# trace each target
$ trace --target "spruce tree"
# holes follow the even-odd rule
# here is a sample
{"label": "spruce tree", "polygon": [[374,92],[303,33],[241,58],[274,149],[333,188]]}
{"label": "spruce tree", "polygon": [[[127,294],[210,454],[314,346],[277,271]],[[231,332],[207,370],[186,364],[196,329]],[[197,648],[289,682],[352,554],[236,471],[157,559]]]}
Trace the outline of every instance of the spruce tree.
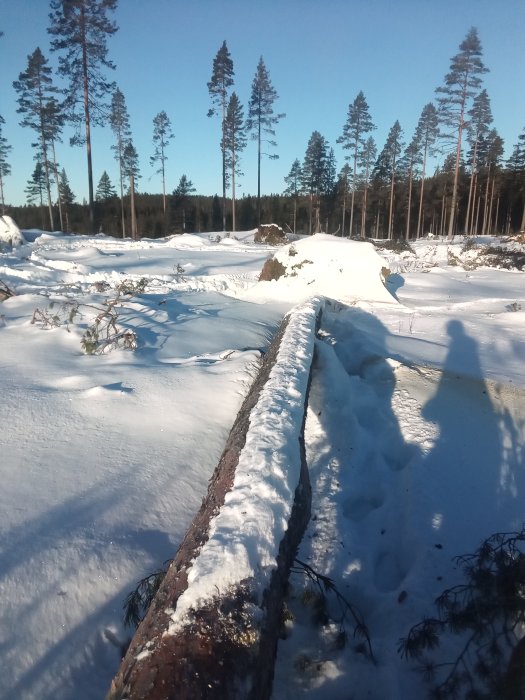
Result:
{"label": "spruce tree", "polygon": [[6,214],[5,213],[4,188],[4,178],[11,174],[11,167],[7,160],[8,154],[12,150],[12,146],[8,144],[7,140],[3,135],[3,126],[5,122],[4,118],[0,115],[0,198],[2,209],[2,215]]}
{"label": "spruce tree", "polygon": [[225,139],[225,126],[229,97],[229,90],[233,84],[233,77],[234,73],[232,60],[225,41],[224,41],[213,62],[213,66],[211,79],[208,83],[208,89],[212,102],[214,106],[208,112],[208,116],[212,116],[218,113],[221,119],[221,134],[222,174],[223,193],[222,200],[222,219],[223,231],[226,231],[226,203],[227,169]]}
{"label": "spruce tree", "polygon": [[97,185],[96,196],[96,201],[104,202],[117,196],[117,194],[114,188],[106,171],[104,170]]}
{"label": "spruce tree", "polygon": [[230,172],[232,195],[232,231],[236,232],[235,200],[236,202],[236,175],[242,175],[239,157],[247,142],[243,109],[235,92],[233,92],[230,98],[227,110],[224,128],[223,149],[226,155],[226,165]]}
{"label": "spruce tree", "polygon": [[119,167],[120,194],[121,206],[121,223],[122,237],[126,237],[124,199],[124,180],[125,176],[124,161],[124,155],[125,149],[131,138],[131,132],[128,113],[124,95],[118,87],[113,93],[112,98],[109,119],[110,125],[115,137],[115,144],[111,147],[115,154],[115,158]]}
{"label": "spruce tree", "polygon": [[58,137],[62,124],[62,117],[56,97],[58,90],[53,84],[51,69],[41,51],[38,47],[28,58],[27,70],[19,74],[18,80],[13,82],[13,86],[18,95],[17,101],[19,106],[17,112],[24,116],[19,125],[31,128],[36,132],[38,141],[36,145],[41,155],[45,178],[50,226],[54,230],[53,204],[51,194],[51,174],[53,167],[54,140]]}
{"label": "spruce tree", "polygon": [[45,173],[40,158],[37,157],[35,168],[31,178],[27,183],[25,190],[25,192],[28,204],[37,204],[40,206],[42,217],[42,229],[45,229],[44,200],[44,193],[46,188]]}
{"label": "spruce tree", "polygon": [[[351,193],[350,226],[349,232],[351,237],[353,230],[354,208],[357,171],[360,153],[364,147],[366,139],[366,135],[375,128],[370,116],[369,109],[366,99],[361,90],[356,97],[353,103],[349,105],[347,119],[343,127],[343,131],[342,136],[337,139],[337,142],[342,144],[344,149],[350,150],[351,155],[345,158],[352,161],[353,171],[351,182]],[[363,230],[361,234],[363,237]]]}
{"label": "spruce tree", "polygon": [[65,212],[65,230],[70,231],[69,218],[69,205],[73,203],[75,199],[75,196],[71,189],[65,169],[62,168],[59,181],[59,197]]}
{"label": "spruce tree", "polygon": [[186,227],[186,206],[190,195],[196,191],[191,180],[190,181],[184,173],[181,177],[177,186],[173,192],[173,203],[174,209],[178,209],[180,207],[182,211],[182,232],[185,233]]}
{"label": "spruce tree", "polygon": [[166,150],[169,143],[173,137],[173,133],[171,127],[171,123],[165,111],[160,111],[153,120],[154,131],[153,132],[153,142],[155,146],[154,154],[150,158],[150,165],[159,164],[159,168],[156,172],[161,175],[162,179],[163,203],[164,218],[166,215],[166,197],[165,174],[165,164],[167,159]]}
{"label": "spruce tree", "polygon": [[[117,0],[51,0],[50,26],[47,31],[54,37],[51,43],[52,50],[61,52],[59,59],[59,72],[69,82],[66,101],[69,121],[77,127],[77,136],[71,143],[86,144],[88,180],[90,228],[92,232],[96,232],[94,198],[91,133],[92,125],[100,125],[105,122],[107,111],[106,98],[113,90],[114,85],[103,78],[104,69],[114,69],[114,65],[107,57],[107,38],[117,32],[117,26],[108,16],[117,9]],[[82,123],[84,128],[84,136],[79,136]]]}
{"label": "spruce tree", "polygon": [[[318,131],[314,131],[309,140],[302,166],[302,189],[308,193],[310,202],[309,213],[309,234],[320,231],[320,213],[321,197],[327,193],[327,185],[330,179],[327,175],[327,171],[329,163],[329,156],[328,145],[325,138]],[[315,228],[313,224],[313,215],[315,212]]]}
{"label": "spruce tree", "polygon": [[274,127],[286,114],[274,114],[273,105],[278,96],[276,91],[272,84],[262,56],[261,55],[252,84],[252,90],[248,108],[248,114],[246,124],[247,130],[257,143],[257,213],[259,226],[261,222],[261,156],[266,155],[272,159],[277,159],[279,155],[269,152],[263,154],[262,145],[264,141],[270,149],[277,147]]}
{"label": "spruce tree", "polygon": [[287,186],[284,192],[284,194],[292,197],[294,206],[293,213],[293,233],[296,234],[297,214],[297,204],[298,198],[302,191],[301,182],[302,184],[302,173],[300,161],[295,159],[288,174],[284,179]]}
{"label": "spruce tree", "polygon": [[476,94],[482,81],[480,76],[488,71],[481,60],[482,50],[477,31],[473,26],[469,31],[465,38],[459,47],[460,51],[451,59],[450,70],[445,77],[445,84],[437,89],[439,119],[445,130],[443,136],[448,140],[452,138],[455,143],[455,160],[454,175],[448,229],[448,240],[453,238],[456,221],[456,209],[463,133],[466,125],[467,110],[469,102]]}

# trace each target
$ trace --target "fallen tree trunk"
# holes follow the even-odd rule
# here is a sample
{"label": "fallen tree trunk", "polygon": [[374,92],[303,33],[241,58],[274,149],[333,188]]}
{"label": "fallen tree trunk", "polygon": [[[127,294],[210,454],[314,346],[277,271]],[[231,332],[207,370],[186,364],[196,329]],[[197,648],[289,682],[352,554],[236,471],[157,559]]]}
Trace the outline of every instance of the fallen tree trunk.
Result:
{"label": "fallen tree trunk", "polygon": [[[304,315],[297,321],[293,312],[285,317],[265,357],[257,377],[237,416],[222,456],[210,482],[208,493],[188,530],[147,614],[138,629],[110,689],[107,700],[166,700],[231,699],[262,700],[270,697],[283,597],[291,565],[310,516],[311,493],[304,451],[304,422],[315,331],[322,302],[314,299],[296,313]],[[257,406],[263,392],[263,421],[273,410],[280,414],[287,411],[286,398],[274,398],[278,405],[268,409],[267,404],[273,397],[272,383],[283,383],[275,366],[289,361],[293,354],[294,375],[300,375],[295,409],[290,407],[290,420],[287,425],[294,442],[291,461],[299,464],[287,514],[287,525],[274,543],[276,556],[271,567],[265,562],[255,563],[253,575],[243,575],[243,567],[239,564],[239,578],[214,595],[201,597],[198,606],[192,596],[181,614],[179,608],[190,588],[203,552],[220,530],[219,516],[228,493],[235,492],[234,481],[249,430],[257,423]],[[243,542],[241,533],[239,546],[250,550],[250,545]],[[276,535],[273,531],[264,533],[267,540]],[[210,524],[213,519],[215,532],[210,536]],[[302,411],[298,421],[297,400]],[[288,352],[282,353],[283,338]]]}

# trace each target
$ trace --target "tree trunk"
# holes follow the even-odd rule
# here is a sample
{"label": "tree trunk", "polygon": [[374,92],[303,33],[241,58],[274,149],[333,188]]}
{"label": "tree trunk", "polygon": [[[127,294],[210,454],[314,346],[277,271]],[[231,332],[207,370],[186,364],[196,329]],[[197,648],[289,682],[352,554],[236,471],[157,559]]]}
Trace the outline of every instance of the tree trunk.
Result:
{"label": "tree trunk", "polygon": [[387,237],[389,241],[392,239],[393,217],[394,188],[395,186],[395,170],[393,167],[391,175],[392,179],[391,180],[390,195],[389,210],[388,233]]}
{"label": "tree trunk", "polygon": [[59,211],[59,215],[61,231],[64,231],[64,223],[62,207],[62,198],[60,190],[58,168],[57,164],[54,140],[52,140],[51,143],[53,158],[53,168],[54,172],[57,191],[57,198]]}
{"label": "tree trunk", "polygon": [[5,215],[5,208],[4,195],[3,182],[3,178],[1,172],[0,173],[0,198],[2,209],[2,215]]}
{"label": "tree trunk", "polygon": [[259,100],[258,123],[258,158],[257,165],[258,163],[257,180],[257,209],[258,225],[261,226],[261,201],[260,186],[261,164],[261,111],[260,92],[259,95]]}
{"label": "tree trunk", "polygon": [[413,172],[412,167],[410,168],[409,177],[408,199],[407,216],[406,235],[405,237],[407,241],[409,240],[410,226],[411,203],[412,197],[412,190]]}
{"label": "tree trunk", "polygon": [[464,113],[466,97],[466,85],[463,91],[463,100],[461,106],[456,153],[452,198],[450,210],[450,216],[448,230],[448,240],[452,240],[454,233],[454,229],[456,214],[457,195],[459,178],[459,170],[461,151],[462,139],[462,135],[464,127]]}
{"label": "tree trunk", "polygon": [[235,203],[235,149],[236,148],[232,147],[232,231],[235,232],[236,230]]}
{"label": "tree trunk", "polygon": [[419,204],[418,217],[416,236],[419,239],[421,235],[422,226],[423,222],[422,220],[423,214],[423,206],[424,190],[426,169],[427,151],[427,147],[425,144],[425,148],[423,160],[421,182],[421,188]]}
{"label": "tree trunk", "polygon": [[80,17],[81,18],[80,25],[81,31],[82,53],[83,78],[84,92],[84,104],[85,126],[88,179],[89,213],[89,220],[91,232],[96,234],[95,221],[94,199],[93,182],[92,160],[91,137],[90,115],[89,102],[89,83],[87,59],[87,51],[85,29],[85,21],[84,6],[81,4]]}
{"label": "tree trunk", "polygon": [[133,240],[137,239],[137,227],[135,205],[135,199],[134,176],[131,172],[130,179],[130,196],[131,216],[130,214],[131,222],[131,236]]}

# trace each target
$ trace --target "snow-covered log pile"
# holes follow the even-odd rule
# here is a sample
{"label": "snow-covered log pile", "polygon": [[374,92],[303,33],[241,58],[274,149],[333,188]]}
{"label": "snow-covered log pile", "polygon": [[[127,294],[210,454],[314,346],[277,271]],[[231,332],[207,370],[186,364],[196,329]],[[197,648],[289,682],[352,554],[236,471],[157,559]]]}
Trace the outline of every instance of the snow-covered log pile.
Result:
{"label": "snow-covered log pile", "polygon": [[323,301],[315,297],[294,309],[286,316],[267,353],[254,383],[240,410],[209,486],[208,494],[193,521],[146,616],[137,631],[108,694],[108,700],[179,700],[201,698],[239,698],[260,699],[270,697],[283,596],[291,564],[310,515],[310,486],[304,455],[304,420],[316,329]]}

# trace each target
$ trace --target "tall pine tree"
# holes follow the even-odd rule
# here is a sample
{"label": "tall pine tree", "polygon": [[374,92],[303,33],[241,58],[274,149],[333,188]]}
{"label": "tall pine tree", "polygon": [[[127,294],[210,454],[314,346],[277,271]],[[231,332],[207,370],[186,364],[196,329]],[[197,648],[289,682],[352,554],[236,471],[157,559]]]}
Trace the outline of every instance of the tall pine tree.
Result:
{"label": "tall pine tree", "polygon": [[417,137],[420,149],[421,167],[421,184],[416,235],[417,239],[421,235],[423,220],[423,207],[426,170],[428,158],[434,156],[436,152],[435,144],[439,134],[439,123],[437,110],[432,103],[427,103],[423,108],[416,129]]}
{"label": "tall pine tree", "polygon": [[230,98],[227,110],[224,130],[223,145],[223,149],[226,155],[226,165],[230,172],[232,195],[232,231],[236,232],[236,212],[235,208],[236,196],[236,175],[241,175],[239,155],[245,147],[247,143],[243,109],[235,92],[233,92]]}
{"label": "tall pine tree", "polygon": [[160,164],[156,172],[161,175],[163,192],[163,207],[164,219],[166,216],[166,195],[165,172],[165,166],[167,158],[166,151],[168,145],[173,136],[171,123],[165,111],[161,111],[153,118],[153,142],[155,146],[154,154],[150,158],[150,165]]}
{"label": "tall pine tree", "polygon": [[456,209],[458,193],[459,169],[460,165],[463,133],[466,126],[466,120],[468,105],[477,92],[482,82],[480,76],[488,71],[481,60],[482,50],[476,28],[472,27],[459,47],[460,51],[451,59],[450,70],[445,77],[445,85],[436,89],[440,122],[445,130],[443,136],[448,140],[453,139],[455,143],[455,163],[448,229],[448,240],[453,239],[456,223]]}
{"label": "tall pine tree", "polygon": [[[357,176],[357,170],[360,153],[364,147],[366,139],[366,135],[375,128],[370,116],[369,109],[366,99],[361,90],[356,97],[353,103],[349,105],[347,119],[343,127],[343,131],[342,136],[338,138],[337,142],[342,144],[344,149],[350,150],[351,155],[346,158],[352,161],[351,196],[350,223],[349,235],[353,236],[354,207]],[[364,234],[362,230],[361,234],[362,238]]]}
{"label": "tall pine tree", "polygon": [[213,62],[212,74],[211,79],[208,83],[208,89],[212,102],[214,106],[208,111],[208,116],[212,116],[218,113],[221,119],[221,136],[222,172],[223,195],[222,198],[222,215],[223,231],[226,231],[226,202],[227,168],[225,138],[226,118],[229,99],[229,91],[233,84],[233,77],[234,75],[233,64],[226,42],[224,41]]}
{"label": "tall pine tree", "polygon": [[278,159],[277,154],[263,152],[262,147],[264,141],[270,149],[277,147],[274,126],[286,115],[283,113],[275,115],[273,105],[278,96],[276,91],[272,84],[262,56],[261,55],[252,84],[252,89],[248,107],[248,115],[246,123],[247,130],[257,143],[257,213],[259,226],[261,222],[261,156],[266,155],[272,159]]}
{"label": "tall pine tree", "polygon": [[17,101],[19,106],[17,112],[24,116],[19,125],[31,128],[36,132],[38,141],[36,145],[42,160],[44,170],[48,205],[50,228],[54,231],[54,224],[53,205],[51,193],[51,173],[53,169],[53,162],[54,142],[60,131],[62,123],[62,118],[56,97],[58,90],[53,84],[51,68],[39,47],[28,57],[27,69],[19,75],[18,80],[13,82],[13,86],[18,95]]}
{"label": "tall pine tree", "polygon": [[[117,9],[117,0],[51,0],[50,26],[48,30],[54,38],[51,43],[52,50],[61,52],[59,59],[59,71],[69,83],[67,97],[68,119],[78,127],[77,137],[72,142],[86,145],[88,181],[90,227],[92,232],[96,232],[93,179],[91,132],[92,125],[104,124],[107,111],[106,99],[113,89],[114,85],[103,78],[104,69],[114,69],[114,65],[107,57],[107,38],[117,32],[117,26],[108,16]],[[79,136],[82,123],[84,128],[84,137]]]}
{"label": "tall pine tree", "polygon": [[124,96],[118,87],[114,92],[112,98],[109,119],[110,125],[115,137],[115,144],[111,147],[115,154],[115,158],[118,164],[119,170],[121,210],[121,223],[122,237],[126,237],[124,198],[124,180],[125,176],[124,159],[125,150],[131,138],[131,131],[129,121],[129,116]]}

